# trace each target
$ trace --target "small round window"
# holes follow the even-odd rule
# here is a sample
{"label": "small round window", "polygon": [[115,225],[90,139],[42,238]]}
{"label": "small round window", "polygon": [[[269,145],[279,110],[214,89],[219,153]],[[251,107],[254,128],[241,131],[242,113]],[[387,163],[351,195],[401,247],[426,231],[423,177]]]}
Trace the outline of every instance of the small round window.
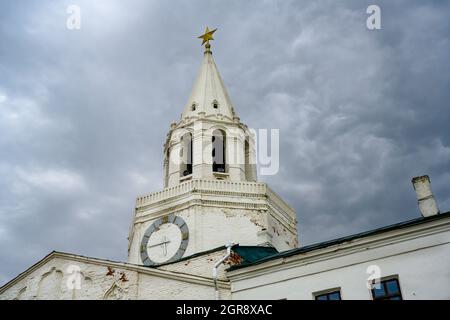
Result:
{"label": "small round window", "polygon": [[196,109],[196,104],[194,103],[192,103],[191,108],[192,111],[195,111]]}
{"label": "small round window", "polygon": [[213,108],[218,109],[218,103],[215,99],[213,102]]}

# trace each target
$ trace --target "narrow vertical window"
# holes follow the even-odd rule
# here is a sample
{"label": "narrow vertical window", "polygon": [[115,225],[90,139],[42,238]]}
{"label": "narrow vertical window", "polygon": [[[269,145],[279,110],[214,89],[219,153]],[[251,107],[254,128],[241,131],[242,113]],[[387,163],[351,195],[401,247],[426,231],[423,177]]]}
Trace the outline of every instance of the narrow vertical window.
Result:
{"label": "narrow vertical window", "polygon": [[246,139],[245,142],[244,151],[245,165],[244,169],[245,171],[245,175],[246,181],[252,181],[252,168],[250,162],[250,147],[248,139]]}
{"label": "narrow vertical window", "polygon": [[164,161],[164,171],[165,169],[164,176],[164,183],[165,187],[167,187],[169,182],[169,173],[170,167],[169,169],[170,163],[170,156],[169,149],[167,149],[166,155]]}
{"label": "narrow vertical window", "polygon": [[188,136],[187,147],[187,170],[188,174],[192,174],[193,158],[193,141],[192,136],[189,132]]}
{"label": "narrow vertical window", "polygon": [[193,144],[192,137],[191,133],[187,133],[181,137],[181,148],[180,155],[181,159],[180,166],[180,175],[183,176],[187,176],[191,174],[192,174],[193,152]]}
{"label": "narrow vertical window", "polygon": [[213,164],[212,166],[213,172],[217,172],[222,173],[226,172],[225,151],[226,153],[226,137],[225,133],[221,130],[214,130],[212,138],[212,160]]}

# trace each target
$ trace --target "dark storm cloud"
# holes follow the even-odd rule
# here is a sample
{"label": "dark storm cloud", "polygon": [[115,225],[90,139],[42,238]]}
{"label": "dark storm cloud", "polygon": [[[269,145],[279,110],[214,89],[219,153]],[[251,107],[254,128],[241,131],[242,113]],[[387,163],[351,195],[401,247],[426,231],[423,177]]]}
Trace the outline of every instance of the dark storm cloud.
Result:
{"label": "dark storm cloud", "polygon": [[[303,244],[329,239],[416,217],[418,212],[410,178],[417,175],[429,174],[441,211],[449,211],[450,205],[449,53],[450,9],[448,2],[416,1],[161,1],[11,1],[0,4],[0,208],[0,283],[4,283],[52,250],[58,250],[118,260],[126,260],[128,229],[136,195],[160,189],[162,185],[162,147],[170,122],[178,120],[194,80],[203,53],[196,38],[206,25],[219,28],[213,46],[214,56],[241,119],[253,128],[280,128],[280,171],[277,175],[262,177],[298,211],[300,239]],[[365,26],[367,5],[377,3],[382,9],[382,31],[368,31]],[[82,14],[81,31],[66,30],[66,6],[78,3]]]}

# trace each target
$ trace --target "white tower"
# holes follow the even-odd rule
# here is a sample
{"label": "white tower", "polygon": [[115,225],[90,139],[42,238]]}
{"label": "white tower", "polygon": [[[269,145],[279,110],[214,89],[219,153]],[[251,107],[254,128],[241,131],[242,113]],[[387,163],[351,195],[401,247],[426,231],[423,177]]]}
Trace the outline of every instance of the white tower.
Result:
{"label": "white tower", "polygon": [[247,126],[241,122],[235,111],[212,56],[209,43],[215,30],[211,31],[207,30],[201,37],[206,45],[201,67],[190,96],[184,108],[180,122],[171,124],[164,148],[164,189],[138,198],[129,236],[129,263],[152,265],[176,260],[182,257],[215,248],[233,241],[242,245],[270,245],[281,251],[298,247],[295,210],[290,207],[264,183],[257,183],[255,159],[255,140]]}

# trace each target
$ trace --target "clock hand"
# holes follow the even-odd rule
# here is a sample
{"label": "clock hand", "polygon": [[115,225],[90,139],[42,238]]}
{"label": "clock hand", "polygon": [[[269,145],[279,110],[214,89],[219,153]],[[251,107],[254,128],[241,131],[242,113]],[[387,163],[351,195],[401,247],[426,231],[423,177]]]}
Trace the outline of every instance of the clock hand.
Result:
{"label": "clock hand", "polygon": [[163,256],[166,256],[167,254],[167,244],[171,242],[170,240],[165,237],[167,236],[163,236],[160,243],[155,244],[146,246],[149,248],[150,248],[158,246],[162,246],[163,252]]}

